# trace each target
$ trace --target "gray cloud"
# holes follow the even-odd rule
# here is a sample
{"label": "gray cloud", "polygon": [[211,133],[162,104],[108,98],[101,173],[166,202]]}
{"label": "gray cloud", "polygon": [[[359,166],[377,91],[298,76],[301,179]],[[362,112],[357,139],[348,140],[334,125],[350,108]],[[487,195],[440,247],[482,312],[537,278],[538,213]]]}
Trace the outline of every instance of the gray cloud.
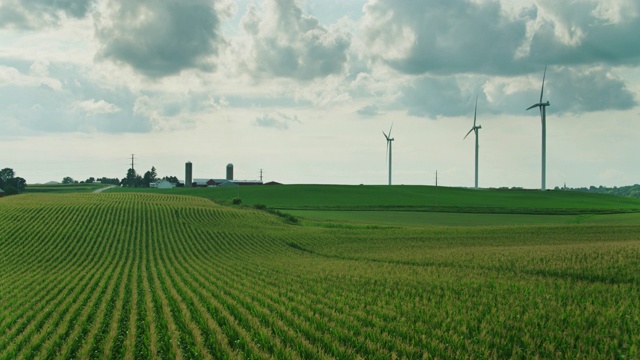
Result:
{"label": "gray cloud", "polygon": [[409,74],[470,72],[483,73],[498,73],[513,72],[513,62],[517,49],[521,45],[526,34],[526,24],[524,19],[511,19],[504,16],[499,3],[495,1],[481,2],[463,1],[419,0],[407,1],[381,0],[368,3],[364,9],[365,13],[362,28],[365,42],[372,51],[373,55],[398,71]]}
{"label": "gray cloud", "polygon": [[[468,113],[470,99],[475,97],[475,93],[472,93],[466,89],[473,85],[465,83],[462,87],[459,80],[454,77],[445,77],[421,76],[403,88],[400,103],[407,111],[407,113],[414,116],[429,117],[433,118],[441,116],[456,116],[463,115]],[[477,91],[481,91],[477,85]]]}
{"label": "gray cloud", "polygon": [[492,75],[511,75],[532,73],[545,64],[569,65],[573,64],[584,65],[604,64],[609,65],[630,65],[640,64],[640,47],[636,45],[637,35],[640,31],[640,3],[626,0],[598,1],[583,0],[569,1],[542,0],[526,8],[520,8],[519,13],[509,13],[498,0],[478,2],[469,0],[453,1],[431,0],[413,0],[407,1],[379,0],[370,2],[366,5],[362,25],[364,40],[373,56],[398,71],[407,74],[441,74],[472,73]]}
{"label": "gray cloud", "polygon": [[256,118],[254,125],[259,127],[272,128],[280,130],[284,130],[288,129],[291,123],[301,123],[297,116],[291,116],[278,112],[273,114],[264,114]]}
{"label": "gray cloud", "polygon": [[539,29],[533,34],[531,39],[528,60],[540,63],[554,63],[566,65],[575,64],[591,64],[595,63],[613,65],[635,65],[640,64],[640,48],[637,44],[640,31],[640,3],[632,1],[612,1],[608,2],[576,1],[572,2],[542,1],[540,5],[547,15]]}
{"label": "gray cloud", "polygon": [[378,106],[374,105],[367,105],[357,110],[357,114],[363,117],[373,117],[379,115],[380,113]]}
{"label": "gray cloud", "polygon": [[23,29],[33,29],[58,24],[65,17],[81,18],[86,17],[96,0],[58,0],[54,1],[48,0],[4,0],[0,7],[0,27],[13,27]]}
{"label": "gray cloud", "polygon": [[[503,113],[517,115],[526,115],[525,109],[539,100],[542,75],[541,70],[535,88],[522,88],[524,81],[507,78],[494,82],[488,76],[435,76],[423,75],[411,81],[408,85],[401,89],[400,104],[410,115],[431,118],[466,115],[471,111],[477,93],[479,97],[479,113]],[[547,72],[543,102],[549,100],[552,107],[547,111],[558,114],[592,112],[607,110],[625,110],[638,106],[638,101],[622,80],[616,77],[607,68],[599,67],[574,66],[572,67],[550,67]]]}
{"label": "gray cloud", "polygon": [[209,71],[215,68],[210,57],[217,54],[219,43],[224,41],[219,33],[220,18],[210,1],[198,0],[183,2],[178,2],[167,0],[154,0],[145,2],[129,1],[110,1],[110,12],[96,18],[96,34],[102,45],[97,56],[103,59],[110,59],[127,64],[137,71],[149,77],[161,77],[178,73],[185,69],[194,68]]}
{"label": "gray cloud", "polygon": [[254,76],[269,76],[301,79],[306,80],[341,73],[347,61],[347,51],[350,45],[350,35],[346,32],[336,29],[328,29],[322,26],[315,17],[303,15],[301,10],[293,0],[266,0],[265,5],[265,12],[261,13],[255,6],[251,6],[243,19],[244,30],[252,37],[251,49],[245,65]]}
{"label": "gray cloud", "polygon": [[556,105],[553,110],[559,113],[577,113],[607,110],[626,110],[636,106],[637,101],[621,79],[617,78],[604,68],[585,69],[581,68],[568,68],[564,67],[552,70],[549,82],[549,99]]}

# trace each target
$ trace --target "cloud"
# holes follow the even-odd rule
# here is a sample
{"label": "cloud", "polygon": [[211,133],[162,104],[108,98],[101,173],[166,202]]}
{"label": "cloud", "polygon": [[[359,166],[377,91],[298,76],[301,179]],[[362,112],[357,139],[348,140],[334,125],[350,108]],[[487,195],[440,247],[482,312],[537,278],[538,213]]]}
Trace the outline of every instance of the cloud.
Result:
{"label": "cloud", "polygon": [[254,123],[255,126],[267,128],[272,128],[280,130],[285,130],[289,128],[289,124],[294,123],[301,123],[296,115],[292,116],[278,112],[273,114],[264,114],[257,117]]}
{"label": "cloud", "polygon": [[300,8],[294,0],[265,0],[264,5],[264,11],[260,12],[255,6],[251,5],[242,20],[242,24],[250,39],[244,65],[251,74],[256,77],[279,77],[305,80],[323,77],[333,74],[338,74],[342,72],[348,59],[347,52],[350,45],[350,34],[338,26],[327,28],[323,27],[315,17],[303,15]]}
{"label": "cloud", "polygon": [[526,33],[526,24],[523,19],[506,17],[498,1],[463,1],[417,0],[399,2],[392,0],[370,1],[365,5],[361,28],[364,40],[374,59],[379,59],[399,72],[410,74],[434,73],[447,74],[459,72],[492,73],[513,72],[513,62],[517,49],[521,44]]}
{"label": "cloud", "polygon": [[14,134],[27,134],[49,132],[102,132],[106,133],[145,132],[156,130],[155,124],[147,117],[132,112],[134,95],[125,88],[105,89],[87,80],[83,75],[84,70],[82,67],[63,64],[40,62],[29,63],[18,62],[12,66],[0,65],[0,106],[3,110],[0,114],[0,123],[10,123],[10,129],[4,130]]}
{"label": "cloud", "polygon": [[96,16],[96,35],[102,46],[96,56],[100,59],[108,59],[130,65],[134,70],[151,78],[162,77],[178,73],[183,70],[192,68],[205,71],[212,71],[215,67],[212,57],[218,53],[219,46],[224,40],[219,32],[220,22],[220,15],[210,1],[198,0],[179,2],[167,0],[155,0],[142,2],[121,0],[109,2],[101,14]]}
{"label": "cloud", "polygon": [[640,5],[637,1],[629,0],[619,0],[605,1],[585,0],[566,2],[561,2],[544,0],[539,2],[538,15],[528,36],[529,47],[527,50],[528,60],[540,63],[554,63],[566,65],[579,64],[634,65],[640,64],[640,47],[636,46],[638,33],[640,33]]}
{"label": "cloud", "polygon": [[[472,112],[475,95],[479,96],[479,113],[526,115],[525,109],[539,100],[543,68],[537,75],[501,77],[477,75],[436,76],[424,75],[411,79],[401,89],[401,94],[397,99],[401,107],[405,109],[409,115],[434,118],[466,115]],[[547,71],[543,101],[550,100],[551,106],[547,112],[558,114],[577,114],[608,110],[628,110],[638,105],[638,101],[623,80],[617,77],[607,67],[595,67],[581,66],[563,67],[551,66]]]}
{"label": "cloud", "polygon": [[115,113],[121,111],[119,107],[103,100],[102,99],[98,101],[94,99],[89,99],[91,100],[86,100],[75,102],[72,106],[73,109],[78,110],[89,115],[93,115],[108,114]]}
{"label": "cloud", "polygon": [[552,72],[556,77],[551,84],[552,95],[557,107],[558,112],[579,113],[606,110],[625,110],[630,109],[638,105],[637,101],[624,82],[605,68],[589,68],[585,69],[573,67],[571,68],[563,67]]}
{"label": "cloud", "polygon": [[408,115],[434,118],[442,116],[459,116],[469,113],[469,106],[473,107],[473,103],[476,93],[481,91],[478,77],[433,76],[425,75],[413,80],[403,87],[401,96],[399,100],[400,105],[407,110]]}
{"label": "cloud", "polygon": [[380,114],[379,108],[375,105],[367,105],[357,110],[357,114],[363,117],[372,117],[376,116]]}
{"label": "cloud", "polygon": [[13,27],[21,29],[35,29],[59,24],[65,18],[81,18],[86,17],[96,0],[58,0],[54,1],[48,0],[4,0],[0,7],[0,28],[5,27]]}
{"label": "cloud", "polygon": [[529,74],[546,64],[569,65],[640,65],[640,47],[635,46],[640,28],[640,3],[632,0],[586,0],[564,1],[542,0],[531,4],[522,2],[517,7],[510,1],[489,0],[485,1],[464,0],[460,1],[425,0],[398,1],[388,0],[370,0],[364,8],[364,15],[361,22],[362,36],[372,58],[381,61],[397,71],[407,74],[441,74],[474,73],[488,75],[516,75]]}
{"label": "cloud", "polygon": [[[637,101],[624,82],[611,73],[608,68],[583,66],[559,67],[549,67],[547,74],[543,101],[550,100],[551,106],[547,112],[559,114],[569,113],[576,114],[608,110],[625,110],[637,106]],[[539,100],[542,74],[527,77],[529,78],[512,79],[508,78],[488,80],[483,88],[494,112],[500,112],[518,114],[525,108]]]}

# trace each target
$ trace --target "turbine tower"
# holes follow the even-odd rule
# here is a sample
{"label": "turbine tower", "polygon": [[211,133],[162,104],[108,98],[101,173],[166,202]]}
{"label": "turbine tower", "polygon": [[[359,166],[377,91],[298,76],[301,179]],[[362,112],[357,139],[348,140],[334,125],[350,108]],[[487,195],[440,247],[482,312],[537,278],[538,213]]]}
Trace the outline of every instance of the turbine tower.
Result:
{"label": "turbine tower", "polygon": [[475,108],[474,113],[474,122],[473,126],[465,136],[463,140],[472,132],[476,133],[475,134],[475,188],[478,189],[478,164],[479,142],[479,134],[478,130],[482,128],[480,125],[476,125],[477,103],[477,101],[478,97],[476,96]]}
{"label": "turbine tower", "polygon": [[541,180],[541,190],[544,191],[546,190],[546,107],[551,105],[548,100],[546,103],[542,103],[544,88],[544,84],[546,73],[547,66],[545,66],[541,90],[540,98],[539,102],[533,105],[526,109],[527,111],[538,106],[540,111],[541,116],[542,130],[542,143]]}
{"label": "turbine tower", "polygon": [[382,131],[384,136],[385,136],[387,142],[388,162],[389,169],[388,178],[388,185],[392,185],[392,143],[394,140],[394,138],[391,138],[391,131],[393,126],[393,122],[388,133],[388,135],[383,131]]}

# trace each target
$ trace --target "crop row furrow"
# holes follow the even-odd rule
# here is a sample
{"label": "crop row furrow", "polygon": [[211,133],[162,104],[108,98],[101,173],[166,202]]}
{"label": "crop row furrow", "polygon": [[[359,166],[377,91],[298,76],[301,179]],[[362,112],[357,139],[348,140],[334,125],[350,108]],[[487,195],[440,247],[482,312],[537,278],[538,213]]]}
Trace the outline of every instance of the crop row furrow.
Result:
{"label": "crop row furrow", "polygon": [[129,249],[128,242],[119,240],[120,248],[111,260],[117,264],[117,269],[107,292],[103,298],[103,302],[90,332],[91,336],[91,342],[86,342],[84,346],[79,350],[79,354],[92,358],[97,357],[102,357],[105,352],[105,342],[110,341],[109,333],[113,320],[114,315],[117,314],[116,309],[116,305],[119,300],[123,285],[123,279],[129,260]]}
{"label": "crop row furrow", "polygon": [[[178,261],[178,264],[193,264],[193,266],[187,266],[191,269],[184,269],[186,276],[196,280],[198,284],[197,288],[207,289],[207,292],[216,294],[217,298],[225,305],[227,311],[231,312],[244,326],[249,331],[259,332],[259,324],[266,322],[270,323],[272,331],[290,340],[290,345],[295,347],[302,355],[304,358],[315,357],[313,358],[325,357],[315,349],[301,337],[299,332],[293,332],[289,326],[281,327],[282,322],[272,323],[270,319],[279,318],[270,312],[263,309],[256,308],[256,304],[250,300],[245,298],[247,290],[256,288],[257,284],[253,282],[242,287],[244,292],[235,288],[242,279],[234,279],[235,270],[231,269],[227,274],[223,273],[215,278],[209,276],[206,281],[203,281],[201,276],[208,276],[202,273],[194,274],[195,273],[212,266],[217,270],[226,265],[218,263],[215,265],[198,264],[197,260],[189,262]],[[296,321],[293,328],[300,329],[304,325]],[[178,246],[188,246],[193,243],[185,241]],[[196,252],[200,249],[191,249],[190,252]],[[266,289],[260,286],[261,292]],[[195,241],[196,244],[201,241]],[[214,241],[218,239],[210,239]]]}
{"label": "crop row furrow", "polygon": [[[227,287],[220,283],[220,279],[209,273],[209,277],[205,280],[201,275],[195,273],[193,267],[200,268],[197,262],[190,266],[180,266],[181,272],[178,274],[185,284],[187,277],[196,283],[189,286],[204,306],[221,321],[223,326],[227,326],[228,320],[221,319],[220,313],[231,315],[234,323],[242,326],[260,348],[277,357],[295,358],[299,356],[293,353],[284,345],[283,341],[297,348],[304,358],[323,358],[320,354],[302,340],[302,348],[300,348],[301,339],[295,331],[288,327],[283,327],[281,322],[269,311],[258,307],[245,298],[246,294],[236,292],[234,288]],[[234,282],[233,277],[229,277],[229,281]],[[181,265],[184,262],[177,262]]]}
{"label": "crop row furrow", "polygon": [[84,278],[85,282],[75,287],[75,292],[71,294],[66,294],[59,296],[55,302],[48,303],[47,308],[40,310],[42,316],[38,321],[34,323],[33,331],[25,336],[30,339],[31,346],[28,352],[32,356],[39,351],[39,348],[46,337],[51,335],[66,313],[71,310],[71,307],[77,299],[81,292],[85,292],[87,287],[91,286],[91,288],[102,287],[105,281],[105,273],[107,270],[107,263],[103,262],[91,273],[87,273],[84,277],[70,274],[68,278],[80,280]]}
{"label": "crop row furrow", "polygon": [[[172,342],[178,346],[176,353],[176,358],[197,358],[200,349],[196,348],[196,343],[195,336],[198,334],[193,332],[193,328],[189,326],[188,311],[183,303],[178,301],[179,296],[174,288],[170,286],[163,271],[163,266],[157,266],[153,272],[153,280],[160,291],[160,295],[164,316],[172,322],[169,325],[169,335],[173,338]],[[160,256],[157,247],[154,256],[158,262]]]}
{"label": "crop row furrow", "polygon": [[[28,306],[22,306],[23,312],[17,313],[12,322],[18,326],[17,319],[23,316],[23,320],[16,330],[19,333],[36,331],[43,327],[46,320],[51,315],[53,310],[65,300],[67,304],[72,303],[68,297],[75,298],[86,284],[91,277],[91,273],[78,270],[83,268],[82,264],[84,263],[81,256],[75,256],[70,259],[67,267],[69,270],[76,269],[74,273],[66,273],[64,279],[66,280],[62,283],[50,282],[49,292],[39,292],[39,297],[34,297]],[[82,279],[86,280],[84,284],[80,286],[77,285]],[[5,327],[4,331],[10,333],[13,331]],[[9,336],[4,339],[10,339],[13,337]],[[80,266],[75,262],[80,261]],[[54,289],[57,284],[57,290]],[[54,290],[53,294],[50,290]],[[0,345],[1,350],[3,345]],[[4,325],[12,324],[10,323]]]}
{"label": "crop row furrow", "polygon": [[[176,285],[182,284],[181,289],[185,294],[183,298],[186,302],[190,303],[200,315],[195,315],[196,320],[205,313],[204,310],[194,299],[196,297],[203,301],[210,316],[214,317],[226,331],[226,335],[229,345],[242,351],[247,358],[254,357],[266,358],[265,347],[256,344],[252,341],[247,329],[242,327],[238,320],[242,320],[230,313],[226,310],[216,301],[211,298],[207,298],[192,282],[181,273],[176,273],[176,269],[182,269],[183,258],[176,252],[176,248],[181,247],[182,244],[176,244],[172,248],[171,258],[175,261],[175,265],[168,267],[171,277]],[[201,328],[208,333],[208,331],[201,320]]]}

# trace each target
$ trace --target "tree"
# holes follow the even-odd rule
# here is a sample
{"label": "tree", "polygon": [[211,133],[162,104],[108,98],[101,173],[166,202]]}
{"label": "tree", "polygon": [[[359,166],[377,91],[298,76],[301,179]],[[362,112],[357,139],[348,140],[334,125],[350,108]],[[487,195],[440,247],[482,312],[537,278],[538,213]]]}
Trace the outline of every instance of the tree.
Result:
{"label": "tree", "polygon": [[152,166],[151,170],[146,172],[144,175],[143,180],[143,186],[145,187],[149,187],[151,183],[155,182],[157,178],[157,173],[155,167]]}
{"label": "tree", "polygon": [[0,186],[4,191],[6,195],[11,195],[18,194],[22,192],[26,189],[27,184],[25,179],[20,177],[15,177],[15,173],[13,169],[9,168],[5,168],[0,171]]}
{"label": "tree", "polygon": [[174,184],[178,184],[179,182],[178,178],[175,176],[166,176],[162,178],[164,179],[162,180],[166,180]]}
{"label": "tree", "polygon": [[129,168],[127,172],[126,177],[122,180],[122,184],[126,186],[133,187],[137,186],[136,185],[136,179],[137,175],[135,169],[131,168]]}
{"label": "tree", "polygon": [[68,176],[62,179],[62,184],[72,184],[76,181],[74,179]]}
{"label": "tree", "polygon": [[109,178],[103,177],[99,179],[102,184],[106,184],[119,185],[121,184],[119,179],[117,178]]}

